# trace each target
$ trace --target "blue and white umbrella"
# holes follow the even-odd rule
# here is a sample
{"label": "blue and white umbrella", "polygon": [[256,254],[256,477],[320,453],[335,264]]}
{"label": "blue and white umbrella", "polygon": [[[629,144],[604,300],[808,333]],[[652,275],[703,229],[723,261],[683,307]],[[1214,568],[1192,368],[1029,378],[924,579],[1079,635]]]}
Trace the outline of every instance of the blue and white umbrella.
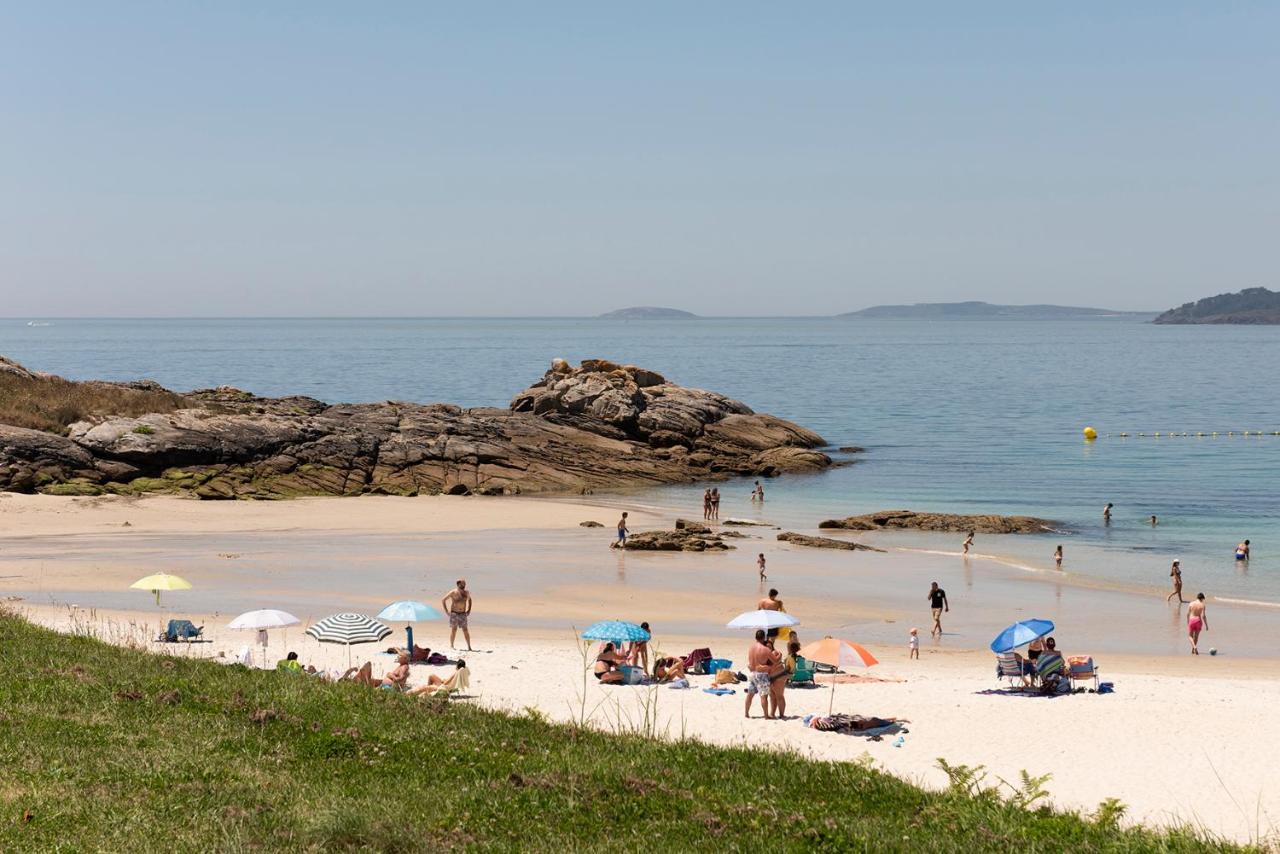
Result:
{"label": "blue and white umbrella", "polygon": [[598,622],[585,629],[581,636],[585,639],[591,640],[619,642],[624,641],[648,641],[651,636],[649,631],[636,624],[617,620],[607,620]]}
{"label": "blue and white umbrella", "polygon": [[406,623],[406,648],[411,654],[414,646],[412,627],[408,623],[442,619],[443,614],[432,606],[415,600],[401,600],[388,605],[377,615],[379,619]]}
{"label": "blue and white umbrella", "polygon": [[1003,653],[1012,651],[1052,632],[1055,627],[1052,621],[1040,619],[1029,620],[1016,622],[1005,629],[997,635],[990,645],[992,652]]}
{"label": "blue and white umbrella", "polygon": [[348,646],[349,664],[351,645],[377,642],[382,640],[392,633],[392,629],[384,624],[367,616],[348,612],[329,616],[309,626],[304,632],[322,643],[342,644]]}

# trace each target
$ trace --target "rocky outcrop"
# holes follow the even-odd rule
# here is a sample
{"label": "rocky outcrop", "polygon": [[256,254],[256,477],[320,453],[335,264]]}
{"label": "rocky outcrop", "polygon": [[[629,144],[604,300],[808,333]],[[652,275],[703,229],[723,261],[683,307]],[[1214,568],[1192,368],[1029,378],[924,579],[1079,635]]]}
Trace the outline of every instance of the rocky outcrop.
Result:
{"label": "rocky outcrop", "polygon": [[884,553],[885,550],[855,542],[825,537],[813,536],[790,532],[785,532],[777,535],[776,540],[803,546],[811,547],[853,551],[858,550]]}
{"label": "rocky outcrop", "polygon": [[[100,416],[71,424],[65,436],[0,424],[0,490],[60,492],[178,492],[206,498],[281,498],[305,495],[574,492],[819,470],[831,464],[818,434],[716,393],[677,386],[651,370],[590,359],[577,368],[558,359],[540,381],[516,396],[508,409],[394,402],[331,405],[306,397],[264,398],[227,386],[184,394],[183,409],[134,417]],[[9,362],[6,371],[25,370]]]}
{"label": "rocky outcrop", "polygon": [[900,529],[961,533],[971,532],[994,534],[1033,533],[1051,532],[1055,530],[1054,524],[1047,520],[1027,516],[968,515],[921,512],[907,510],[892,510],[824,521],[819,524],[819,529],[839,529],[865,531]]}
{"label": "rocky outcrop", "polygon": [[717,535],[704,526],[697,525],[692,527],[678,528],[671,531],[647,531],[628,536],[625,545],[625,549],[639,551],[670,551],[699,552],[735,549],[735,547],[726,543]]}

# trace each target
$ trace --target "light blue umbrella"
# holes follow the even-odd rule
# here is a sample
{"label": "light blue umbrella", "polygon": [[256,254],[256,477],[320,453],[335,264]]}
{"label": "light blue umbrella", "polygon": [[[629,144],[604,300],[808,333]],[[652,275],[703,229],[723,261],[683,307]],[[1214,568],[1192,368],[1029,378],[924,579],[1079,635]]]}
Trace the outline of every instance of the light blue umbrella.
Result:
{"label": "light blue umbrella", "polygon": [[648,641],[651,637],[650,632],[636,624],[617,620],[606,620],[597,622],[583,631],[582,638],[591,640],[621,642],[622,641]]}
{"label": "light blue umbrella", "polygon": [[1029,620],[1016,622],[999,633],[990,645],[992,651],[998,653],[1009,652],[1016,648],[1027,644],[1052,632],[1055,627],[1052,621],[1040,619]]}
{"label": "light blue umbrella", "polygon": [[430,605],[414,600],[401,600],[388,605],[377,615],[379,619],[406,622],[407,651],[412,655],[413,645],[412,622],[435,620],[444,618],[441,612]]}

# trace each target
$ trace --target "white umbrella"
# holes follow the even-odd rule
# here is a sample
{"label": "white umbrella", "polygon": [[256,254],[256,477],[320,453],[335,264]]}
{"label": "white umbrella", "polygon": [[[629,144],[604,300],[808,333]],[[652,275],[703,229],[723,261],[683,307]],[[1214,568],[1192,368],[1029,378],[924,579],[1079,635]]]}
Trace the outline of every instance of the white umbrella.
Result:
{"label": "white umbrella", "polygon": [[800,625],[800,621],[794,617],[781,611],[762,609],[741,614],[736,617],[726,625],[730,628],[757,630],[762,629],[767,631],[782,628],[787,628]]}
{"label": "white umbrella", "polygon": [[280,628],[299,624],[300,620],[287,612],[270,609],[262,609],[243,613],[235,618],[228,624],[228,628],[236,630],[257,630],[263,639],[264,653],[264,667],[266,663],[265,643],[266,631],[271,628]]}

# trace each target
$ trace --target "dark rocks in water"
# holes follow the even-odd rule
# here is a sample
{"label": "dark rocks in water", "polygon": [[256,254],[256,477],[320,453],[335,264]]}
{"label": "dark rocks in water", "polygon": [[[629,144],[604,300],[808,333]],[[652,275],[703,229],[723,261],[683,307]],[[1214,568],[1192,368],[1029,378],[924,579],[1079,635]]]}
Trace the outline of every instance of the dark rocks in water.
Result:
{"label": "dark rocks in water", "polygon": [[819,529],[838,529],[867,531],[899,529],[960,533],[972,532],[994,534],[1033,533],[1051,532],[1055,530],[1054,524],[1048,520],[1023,516],[1006,516],[982,514],[972,515],[920,512],[908,510],[890,510],[839,519],[825,520],[818,525]]}
{"label": "dark rocks in water", "polygon": [[711,527],[703,523],[677,518],[674,524],[674,529],[699,534],[708,534],[712,533]]}
{"label": "dark rocks in water", "polygon": [[843,446],[836,449],[841,453],[865,453],[865,448],[858,446]]}
{"label": "dark rocks in water", "polygon": [[[71,424],[65,436],[0,423],[0,490],[76,494],[167,492],[210,498],[284,498],[304,495],[585,493],[606,489],[821,470],[831,465],[820,436],[789,421],[755,412],[741,402],[713,392],[681,387],[651,370],[594,359],[575,367],[557,359],[542,379],[515,397],[508,409],[396,402],[330,405],[307,397],[264,398],[227,386],[184,394],[182,409],[133,417],[101,415]],[[25,369],[6,360],[3,370],[21,378]]]}
{"label": "dark rocks in water", "polygon": [[884,553],[885,550],[863,544],[845,540],[800,534],[791,532],[785,532],[777,535],[777,540],[803,546],[811,547],[853,551],[858,550]]}
{"label": "dark rocks in water", "polygon": [[581,527],[590,528],[601,528],[605,526],[603,524],[593,520],[588,520],[579,523]]}
{"label": "dark rocks in water", "polygon": [[643,532],[628,536],[625,543],[625,549],[640,551],[673,551],[696,552],[723,550],[729,550],[735,547],[724,542],[719,535],[712,533],[703,533],[685,528],[668,531],[655,531]]}
{"label": "dark rocks in water", "polygon": [[745,527],[750,526],[769,527],[773,527],[770,523],[762,521],[749,519],[730,518],[722,521],[721,524],[727,526],[738,526]]}

